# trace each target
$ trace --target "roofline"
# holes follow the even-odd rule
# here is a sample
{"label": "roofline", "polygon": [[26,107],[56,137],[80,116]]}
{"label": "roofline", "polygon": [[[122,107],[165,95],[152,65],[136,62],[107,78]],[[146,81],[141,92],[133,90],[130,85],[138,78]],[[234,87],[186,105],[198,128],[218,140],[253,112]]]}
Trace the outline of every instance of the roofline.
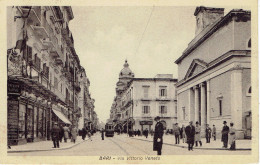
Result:
{"label": "roofline", "polygon": [[[207,31],[202,37],[198,39],[198,41],[193,44],[189,49],[184,50],[183,54],[175,61],[175,64],[178,64],[187,56],[195,49],[200,45],[209,37],[217,30],[223,26],[226,22],[227,21],[229,21],[234,15],[235,14],[247,14],[251,16],[251,11],[239,9],[233,9],[226,15],[217,22],[216,22],[214,26]],[[193,40],[197,37],[195,36]]]}
{"label": "roofline", "polygon": [[176,83],[176,87],[178,87],[186,83],[187,82],[188,82],[204,73],[217,66],[230,59],[234,57],[251,57],[251,50],[230,50],[219,57],[212,61],[207,64],[207,68],[201,72],[189,78],[185,79],[183,79],[179,81]]}

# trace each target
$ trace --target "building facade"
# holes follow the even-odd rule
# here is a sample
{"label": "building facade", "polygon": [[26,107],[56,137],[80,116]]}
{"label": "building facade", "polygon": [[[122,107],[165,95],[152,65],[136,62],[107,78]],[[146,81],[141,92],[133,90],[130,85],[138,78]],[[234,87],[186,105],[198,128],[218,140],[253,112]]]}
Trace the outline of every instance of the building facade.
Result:
{"label": "building facade", "polygon": [[[160,74],[153,78],[134,78],[133,76],[130,78],[125,80],[124,82],[119,80],[120,83],[117,83],[117,93],[121,95],[116,96],[112,105],[111,110],[110,119],[114,121],[115,126],[115,130],[119,130],[126,132],[130,130],[140,130],[141,132],[146,129],[150,131],[154,129],[155,123],[154,119],[156,116],[160,116],[165,129],[173,129],[173,124],[177,123],[177,109],[175,85],[178,79],[173,79],[171,74]],[[123,71],[128,71],[123,73],[126,75],[134,75],[128,66],[127,61],[126,62]],[[121,76],[122,71],[121,70],[120,74]]]}
{"label": "building facade", "polygon": [[195,38],[189,44],[187,48],[179,58],[175,62],[178,66],[178,77],[179,81],[176,85],[177,93],[178,122],[187,125],[189,121],[200,122],[202,129],[202,135],[205,135],[205,124],[216,125],[218,138],[220,138],[223,121],[233,122],[236,129],[238,138],[251,138],[251,15],[250,11],[238,10],[233,10],[224,16],[224,8],[211,8],[202,6],[196,8],[194,15],[197,21]]}
{"label": "building facade", "polygon": [[7,39],[8,87],[8,141],[9,145],[14,145],[41,140],[50,139],[50,131],[54,122],[71,125],[79,126],[79,120],[82,115],[83,102],[82,100],[82,87],[85,88],[84,68],[80,65],[80,61],[74,47],[74,42],[72,34],[69,28],[69,23],[74,17],[71,7],[65,6],[15,6],[7,8],[7,23]]}

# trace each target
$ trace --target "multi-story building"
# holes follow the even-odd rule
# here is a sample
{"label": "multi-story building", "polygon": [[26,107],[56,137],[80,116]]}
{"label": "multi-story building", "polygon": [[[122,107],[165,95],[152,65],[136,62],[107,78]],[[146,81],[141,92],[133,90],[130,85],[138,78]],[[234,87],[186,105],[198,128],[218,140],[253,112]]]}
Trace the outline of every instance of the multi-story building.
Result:
{"label": "multi-story building", "polygon": [[[138,130],[142,131],[147,128],[149,130],[154,129],[155,124],[154,119],[156,116],[160,116],[165,129],[173,129],[173,124],[175,124],[177,120],[176,98],[175,85],[178,79],[173,79],[172,74],[159,74],[152,78],[136,78],[132,77],[128,79],[130,81],[124,81],[127,83],[122,83],[122,80],[117,83],[117,92],[118,94],[115,98],[111,108],[111,112],[110,117],[115,123],[115,129],[120,129],[126,132],[129,130]],[[128,73],[132,73],[128,66],[126,61],[123,71],[127,71],[122,74],[122,70],[120,73],[121,76],[126,75],[131,75]]]}
{"label": "multi-story building", "polygon": [[202,127],[202,134],[205,134],[205,124],[215,125],[219,136],[223,125],[223,121],[233,122],[237,132],[236,134],[238,138],[251,137],[251,12],[240,9],[238,10],[232,10],[224,16],[224,8],[212,8],[200,6],[196,8],[194,15],[197,21],[195,38],[191,41],[183,53],[175,62],[178,66],[178,77],[179,81],[176,85],[177,89],[178,109],[178,122],[187,125],[189,121],[200,122]]}
{"label": "multi-story building", "polygon": [[50,139],[50,131],[54,121],[60,123],[78,126],[79,119],[81,116],[82,101],[78,101],[83,97],[80,93],[85,80],[81,79],[84,72],[74,48],[74,42],[72,34],[69,28],[69,23],[74,17],[71,7],[65,6],[14,6],[7,9],[8,25],[7,31],[8,77],[8,143],[11,145],[41,140]]}

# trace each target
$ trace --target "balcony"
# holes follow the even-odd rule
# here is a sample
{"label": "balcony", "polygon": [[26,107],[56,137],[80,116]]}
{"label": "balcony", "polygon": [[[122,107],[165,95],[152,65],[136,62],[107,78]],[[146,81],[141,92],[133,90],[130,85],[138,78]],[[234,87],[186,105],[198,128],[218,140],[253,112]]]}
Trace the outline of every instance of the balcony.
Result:
{"label": "balcony", "polygon": [[[18,11],[19,9],[21,13],[22,13],[23,17],[27,17],[28,15],[28,22],[32,22],[34,24],[40,24],[41,22],[41,7],[39,6],[22,6],[18,7]],[[30,10],[30,14],[29,12]]]}
{"label": "balcony", "polygon": [[62,28],[61,33],[62,31],[62,36],[63,36],[66,42],[69,47],[74,47],[74,41],[71,31],[70,31],[68,26],[65,27],[67,28]]}
{"label": "balcony", "polygon": [[168,96],[159,96],[161,97],[157,97],[156,100],[157,101],[171,101],[171,99],[169,98],[166,97]]}

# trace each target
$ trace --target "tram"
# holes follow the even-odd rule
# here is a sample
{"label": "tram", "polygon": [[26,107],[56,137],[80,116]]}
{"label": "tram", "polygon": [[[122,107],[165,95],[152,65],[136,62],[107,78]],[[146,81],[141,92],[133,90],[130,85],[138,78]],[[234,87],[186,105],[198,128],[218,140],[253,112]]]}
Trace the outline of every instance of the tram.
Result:
{"label": "tram", "polygon": [[105,129],[105,136],[108,137],[113,137],[114,135],[114,129],[113,122],[108,122],[107,124],[106,122]]}

